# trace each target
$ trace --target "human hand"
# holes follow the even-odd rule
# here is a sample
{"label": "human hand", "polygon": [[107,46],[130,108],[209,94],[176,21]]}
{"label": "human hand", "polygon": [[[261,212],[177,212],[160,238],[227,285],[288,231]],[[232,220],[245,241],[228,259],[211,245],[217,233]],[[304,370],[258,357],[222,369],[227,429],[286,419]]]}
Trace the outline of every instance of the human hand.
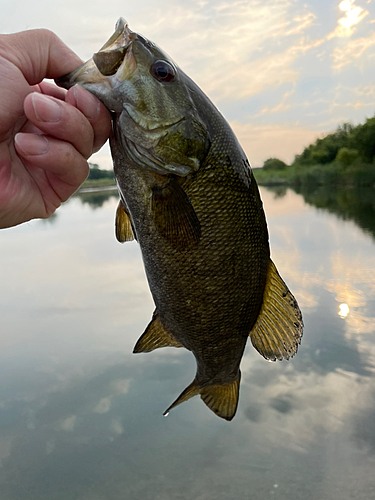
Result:
{"label": "human hand", "polygon": [[0,35],[0,228],[10,227],[35,218],[47,218],[74,193],[86,178],[89,171],[87,159],[102,146],[109,136],[111,125],[109,113],[100,101],[78,85],[67,91],[47,82],[42,82],[44,78],[56,79],[76,69],[82,62],[56,35],[46,30],[31,30],[10,35]]}

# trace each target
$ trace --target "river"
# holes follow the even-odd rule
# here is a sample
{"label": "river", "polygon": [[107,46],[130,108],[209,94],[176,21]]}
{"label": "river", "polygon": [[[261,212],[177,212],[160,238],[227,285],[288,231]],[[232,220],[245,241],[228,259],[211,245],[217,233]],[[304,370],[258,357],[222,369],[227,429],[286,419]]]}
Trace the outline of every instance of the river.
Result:
{"label": "river", "polygon": [[216,417],[195,397],[164,418],[161,413],[193,379],[196,364],[190,352],[171,348],[138,355],[131,354],[134,345],[151,318],[153,307],[137,243],[118,244],[114,236],[114,215],[118,198],[107,192],[73,197],[48,221],[34,221],[0,233],[0,500],[224,500],[233,499],[260,500],[367,500],[375,497],[375,245],[372,219],[369,227],[349,215],[344,216],[290,190],[276,191],[260,189],[268,221],[272,258],[297,299],[304,315],[305,332],[298,354],[288,362],[268,363],[248,344],[241,366],[242,374],[239,409],[231,424]]}

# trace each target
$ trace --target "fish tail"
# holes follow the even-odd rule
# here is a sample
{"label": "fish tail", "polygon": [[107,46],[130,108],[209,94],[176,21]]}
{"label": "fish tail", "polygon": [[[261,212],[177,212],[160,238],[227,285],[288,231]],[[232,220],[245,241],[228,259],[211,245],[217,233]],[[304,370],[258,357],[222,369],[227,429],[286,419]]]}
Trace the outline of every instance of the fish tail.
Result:
{"label": "fish tail", "polygon": [[218,384],[204,387],[200,387],[195,380],[189,385],[163,414],[166,417],[170,411],[178,405],[199,394],[204,403],[218,416],[229,421],[232,420],[236,412],[238,404],[239,392],[241,374],[239,370],[238,376],[232,383],[220,385]]}

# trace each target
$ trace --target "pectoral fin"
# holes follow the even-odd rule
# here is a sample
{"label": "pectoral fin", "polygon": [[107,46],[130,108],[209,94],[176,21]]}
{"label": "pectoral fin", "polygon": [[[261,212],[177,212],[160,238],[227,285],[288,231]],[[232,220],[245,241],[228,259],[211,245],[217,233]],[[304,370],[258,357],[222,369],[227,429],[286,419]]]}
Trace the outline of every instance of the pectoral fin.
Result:
{"label": "pectoral fin", "polygon": [[165,185],[161,187],[154,187],[152,193],[152,210],[155,223],[163,237],[173,246],[178,249],[182,249],[198,242],[201,234],[200,222],[190,201],[187,195],[175,178],[171,177]]}
{"label": "pectoral fin", "polygon": [[232,420],[235,415],[237,409],[241,374],[239,373],[238,377],[231,383],[223,385],[213,385],[205,387],[201,387],[194,381],[187,387],[168,409],[164,412],[163,416],[167,416],[170,410],[194,396],[200,394],[202,400],[216,415],[229,421]]}
{"label": "pectoral fin", "polygon": [[128,211],[120,199],[117,209],[115,220],[115,232],[117,240],[121,243],[134,240],[134,234],[132,228],[130,217]]}
{"label": "pectoral fin", "polygon": [[303,329],[303,322],[301,312],[295,299],[285,283],[280,276],[273,262],[270,260],[268,268],[267,280],[264,293],[263,303],[257,320],[250,333],[251,342],[261,355],[267,359],[272,361],[288,359],[296,353],[302,337]]}
{"label": "pectoral fin", "polygon": [[174,337],[165,330],[160,321],[158,314],[155,310],[151,321],[142,335],[137,342],[132,353],[150,352],[156,349],[164,347],[183,347]]}

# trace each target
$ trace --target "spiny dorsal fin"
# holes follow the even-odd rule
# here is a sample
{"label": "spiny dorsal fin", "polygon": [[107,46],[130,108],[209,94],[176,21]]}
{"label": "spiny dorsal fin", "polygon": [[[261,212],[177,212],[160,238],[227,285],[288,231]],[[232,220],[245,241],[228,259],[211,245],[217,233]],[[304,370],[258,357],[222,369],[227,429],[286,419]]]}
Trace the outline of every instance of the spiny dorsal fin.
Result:
{"label": "spiny dorsal fin", "polygon": [[142,335],[137,342],[132,353],[150,352],[158,348],[167,347],[183,347],[174,337],[165,330],[161,323],[158,315],[156,309],[153,314],[153,318]]}
{"label": "spiny dorsal fin", "polygon": [[134,240],[134,234],[132,229],[130,217],[128,211],[120,199],[116,212],[115,223],[115,232],[117,240],[121,243]]}
{"label": "spiny dorsal fin", "polygon": [[154,187],[152,193],[152,210],[155,223],[163,237],[167,239],[172,246],[178,249],[186,248],[199,241],[201,233],[200,223],[193,207],[187,195],[178,182],[174,177],[170,177],[167,183],[161,187]]}
{"label": "spiny dorsal fin", "polygon": [[162,415],[167,416],[170,410],[194,396],[200,394],[202,400],[216,415],[229,421],[232,420],[235,415],[237,409],[241,374],[239,373],[238,377],[231,383],[223,385],[213,385],[206,387],[201,387],[194,381],[189,385]]}
{"label": "spiny dorsal fin", "polygon": [[251,342],[261,355],[267,359],[272,361],[288,359],[296,353],[302,337],[303,329],[303,322],[301,312],[295,299],[285,283],[280,276],[273,262],[270,260],[268,268],[267,278],[262,305],[258,318],[250,333]]}

